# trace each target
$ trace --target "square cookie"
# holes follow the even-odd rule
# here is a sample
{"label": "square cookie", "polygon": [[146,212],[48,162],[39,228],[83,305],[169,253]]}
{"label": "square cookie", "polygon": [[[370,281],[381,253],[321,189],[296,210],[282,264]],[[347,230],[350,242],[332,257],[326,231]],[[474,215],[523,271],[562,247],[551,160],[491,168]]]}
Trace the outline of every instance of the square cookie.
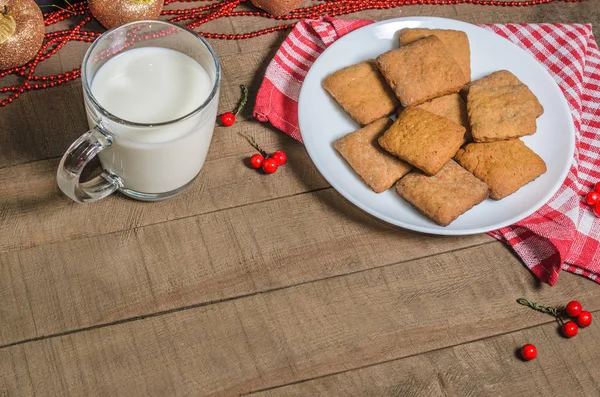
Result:
{"label": "square cookie", "polygon": [[351,117],[361,125],[366,125],[377,119],[394,113],[399,104],[395,96],[386,83],[373,61],[366,61],[337,71],[325,78],[323,82],[323,87],[342,107]]}
{"label": "square cookie", "polygon": [[457,124],[464,126],[466,130],[464,141],[468,142],[472,141],[470,133],[466,104],[460,96],[459,94],[450,94],[426,102],[417,106],[420,108],[445,118]]}
{"label": "square cookie", "polygon": [[459,150],[455,157],[456,161],[463,167],[489,186],[491,199],[499,200],[508,196],[546,172],[545,161],[518,139],[502,141],[486,143],[472,143]]}
{"label": "square cookie", "polygon": [[537,128],[536,120],[543,112],[543,108],[536,97],[525,84],[496,87],[488,87],[484,85],[474,85],[470,87],[467,98],[467,110],[473,138],[475,142],[489,142],[510,139],[534,134]]}
{"label": "square cookie", "polygon": [[461,69],[438,37],[432,35],[399,48],[387,52],[376,58],[377,65],[388,83],[404,107],[417,105],[431,99],[448,94],[458,92],[468,81]]}
{"label": "square cookie", "polygon": [[429,175],[435,175],[456,153],[463,143],[466,128],[447,119],[417,107],[412,107],[404,110],[392,125],[378,141],[381,146],[389,152]]}
{"label": "square cookie", "polygon": [[488,75],[484,77],[467,84],[461,89],[460,94],[466,100],[470,87],[475,86],[489,88],[508,86],[519,85],[523,84],[515,75],[510,72],[506,70],[499,70]]}
{"label": "square cookie", "polygon": [[403,46],[426,37],[433,35],[437,36],[447,48],[449,52],[462,70],[466,78],[470,80],[471,73],[470,64],[470,46],[468,38],[465,32],[453,30],[418,28],[406,28],[399,31],[399,37],[400,45]]}
{"label": "square cookie", "polygon": [[417,171],[407,175],[396,184],[397,193],[411,204],[420,212],[441,226],[447,226],[462,214],[483,201],[488,197],[488,186],[450,159],[445,165],[435,176],[429,176]]}
{"label": "square cookie", "polygon": [[394,157],[382,149],[377,142],[377,138],[392,124],[392,119],[386,118],[379,119],[364,127],[337,140],[333,145],[336,149],[368,186],[377,193],[383,192],[388,189],[399,179],[410,171],[411,167],[404,162]]}

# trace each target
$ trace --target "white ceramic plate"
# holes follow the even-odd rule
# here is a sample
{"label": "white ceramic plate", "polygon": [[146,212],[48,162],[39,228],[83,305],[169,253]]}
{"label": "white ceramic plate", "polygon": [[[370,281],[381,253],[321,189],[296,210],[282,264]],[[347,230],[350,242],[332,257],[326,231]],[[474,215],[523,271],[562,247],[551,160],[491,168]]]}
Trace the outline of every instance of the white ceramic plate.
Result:
{"label": "white ceramic plate", "polygon": [[[566,177],[573,157],[575,140],[573,123],[567,102],[558,86],[542,65],[526,52],[507,40],[494,33],[464,22],[434,17],[408,17],[384,21],[363,27],[341,38],[324,51],[310,69],[302,86],[299,99],[299,125],[309,155],[321,173],[336,190],[352,203],[381,220],[415,231],[445,235],[462,235],[486,232],[515,223],[533,213],[552,197]],[[532,136],[523,138],[524,142],[544,159],[548,169],[546,173],[514,194],[499,201],[489,199],[465,213],[447,227],[439,226],[422,215],[395,193],[394,188],[377,195],[366,186],[332,146],[335,140],[357,129],[358,125],[344,112],[322,87],[322,80],[331,73],[346,66],[370,59],[398,46],[398,30],[417,27],[452,29],[466,32],[470,40],[472,79],[475,80],[497,70],[506,69],[512,72],[531,89],[543,105],[545,112],[537,121],[538,131]]]}

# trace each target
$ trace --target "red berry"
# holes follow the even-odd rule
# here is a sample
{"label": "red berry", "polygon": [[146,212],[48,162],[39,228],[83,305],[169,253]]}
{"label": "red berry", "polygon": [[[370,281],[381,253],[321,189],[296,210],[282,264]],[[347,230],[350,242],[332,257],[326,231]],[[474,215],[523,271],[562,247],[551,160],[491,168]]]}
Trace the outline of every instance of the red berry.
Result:
{"label": "red berry", "polygon": [[569,338],[576,336],[578,332],[578,327],[576,323],[572,321],[567,321],[562,327],[562,331],[564,335],[565,336]]}
{"label": "red berry", "polygon": [[522,358],[527,361],[533,360],[537,355],[537,351],[536,347],[532,344],[526,344],[521,348],[520,353]]}
{"label": "red berry", "polygon": [[272,173],[276,172],[279,166],[277,162],[272,158],[268,158],[263,161],[262,166],[263,171],[268,174],[272,174]]}
{"label": "red berry", "polygon": [[282,151],[277,151],[273,153],[271,157],[272,158],[279,164],[277,165],[283,165],[286,163],[287,159],[287,158],[286,154]]}
{"label": "red berry", "polygon": [[264,160],[264,157],[260,154],[254,154],[250,159],[249,161],[252,168],[256,169],[260,168]]}
{"label": "red berry", "polygon": [[219,117],[220,121],[223,126],[231,126],[235,123],[236,117],[234,113],[230,112],[222,113]]}
{"label": "red berry", "polygon": [[581,327],[585,327],[589,326],[592,322],[592,314],[587,311],[583,311],[578,315],[576,320],[578,325]]}
{"label": "red berry", "polygon": [[599,203],[595,205],[593,211],[595,215],[595,216],[600,217],[600,203]]}
{"label": "red berry", "polygon": [[595,191],[591,191],[586,195],[585,200],[588,205],[596,205],[599,201],[600,203],[600,193],[599,193]]}
{"label": "red berry", "polygon": [[594,191],[599,192],[600,194],[600,182],[596,183],[595,188],[594,186]]}
{"label": "red berry", "polygon": [[577,317],[582,311],[582,305],[577,301],[570,301],[566,306],[566,312],[568,316],[573,317]]}

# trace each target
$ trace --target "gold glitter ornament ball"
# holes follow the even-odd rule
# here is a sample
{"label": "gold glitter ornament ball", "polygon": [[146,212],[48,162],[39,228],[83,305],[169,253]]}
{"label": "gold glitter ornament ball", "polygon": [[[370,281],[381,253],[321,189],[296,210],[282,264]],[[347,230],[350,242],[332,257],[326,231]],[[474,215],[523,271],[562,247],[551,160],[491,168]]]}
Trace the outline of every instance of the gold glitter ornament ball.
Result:
{"label": "gold glitter ornament ball", "polygon": [[44,37],[44,23],[42,13],[40,9],[33,0],[0,0],[0,70],[7,69],[23,65],[35,57],[41,47]]}
{"label": "gold glitter ornament ball", "polygon": [[104,27],[108,29],[133,21],[140,20],[157,19],[161,12],[163,7],[163,0],[88,0],[89,7],[92,14]]}

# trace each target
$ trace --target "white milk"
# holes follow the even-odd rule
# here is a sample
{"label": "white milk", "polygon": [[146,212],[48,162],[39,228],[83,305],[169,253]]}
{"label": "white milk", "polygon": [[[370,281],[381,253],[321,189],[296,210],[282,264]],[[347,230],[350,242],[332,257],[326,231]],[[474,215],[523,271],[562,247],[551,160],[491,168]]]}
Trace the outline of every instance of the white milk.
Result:
{"label": "white milk", "polygon": [[[186,115],[200,106],[208,97],[214,84],[213,80],[202,66],[189,56],[171,49],[154,47],[147,47],[127,51],[107,61],[97,72],[91,84],[91,90],[98,103],[111,114],[129,122],[149,124],[168,122]],[[121,177],[125,188],[144,193],[162,193],[172,191],[190,182],[199,172],[204,163],[213,132],[217,109],[218,91],[216,97],[204,110],[182,121],[164,126],[148,127],[135,127],[114,122],[101,117],[101,126],[115,137],[113,145],[98,154],[104,168]],[[90,128],[97,124],[98,117],[86,103]]]}

